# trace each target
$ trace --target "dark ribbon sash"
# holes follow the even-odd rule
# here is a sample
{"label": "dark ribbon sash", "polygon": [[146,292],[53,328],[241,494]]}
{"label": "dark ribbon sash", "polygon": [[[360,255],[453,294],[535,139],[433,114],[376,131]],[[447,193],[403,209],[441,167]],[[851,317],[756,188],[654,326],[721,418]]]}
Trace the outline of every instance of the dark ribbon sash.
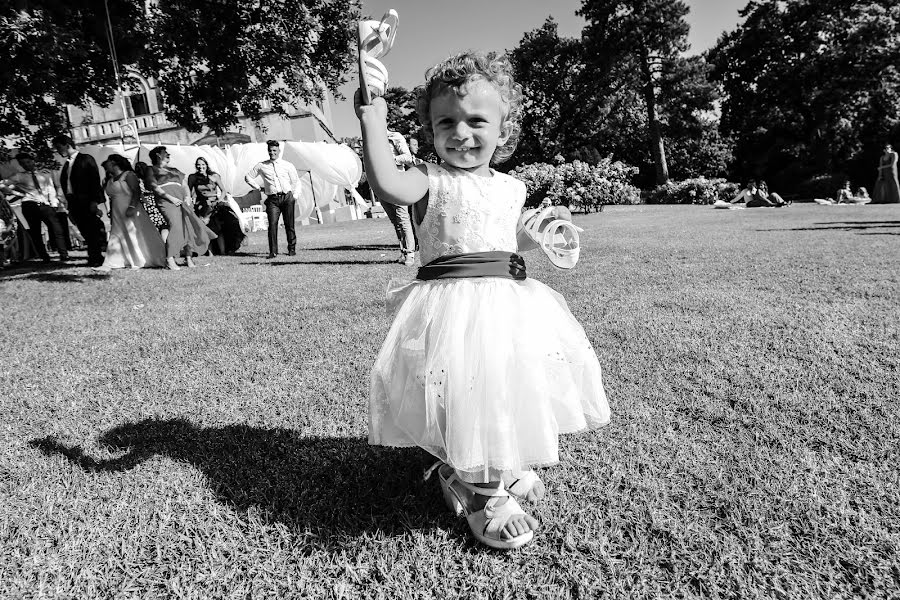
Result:
{"label": "dark ribbon sash", "polygon": [[526,271],[524,258],[514,253],[499,251],[489,251],[445,256],[438,258],[422,267],[418,270],[416,278],[420,280],[428,280],[454,278],[487,277],[499,277],[520,280],[526,280]]}

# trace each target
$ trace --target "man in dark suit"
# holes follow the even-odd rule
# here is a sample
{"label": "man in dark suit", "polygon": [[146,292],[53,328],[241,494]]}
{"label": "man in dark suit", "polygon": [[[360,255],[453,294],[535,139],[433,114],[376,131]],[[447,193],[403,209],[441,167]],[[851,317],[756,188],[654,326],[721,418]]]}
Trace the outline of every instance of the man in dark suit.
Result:
{"label": "man in dark suit", "polygon": [[105,241],[105,228],[100,218],[101,212],[98,205],[105,202],[99,172],[95,159],[89,155],[78,152],[71,138],[65,135],[59,135],[52,139],[53,147],[65,161],[60,174],[60,185],[66,198],[70,217],[78,228],[87,245],[88,253],[88,266],[101,266],[103,262],[102,248]]}

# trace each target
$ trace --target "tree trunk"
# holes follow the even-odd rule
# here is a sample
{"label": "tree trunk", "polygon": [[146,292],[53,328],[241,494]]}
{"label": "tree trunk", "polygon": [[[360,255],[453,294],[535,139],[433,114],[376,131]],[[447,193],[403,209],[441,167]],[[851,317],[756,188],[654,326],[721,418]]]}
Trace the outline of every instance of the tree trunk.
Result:
{"label": "tree trunk", "polygon": [[644,81],[644,96],[648,117],[648,130],[651,155],[655,165],[656,173],[656,184],[661,185],[667,183],[669,179],[664,142],[662,136],[656,108],[656,91],[648,53],[644,52],[641,58],[641,68]]}

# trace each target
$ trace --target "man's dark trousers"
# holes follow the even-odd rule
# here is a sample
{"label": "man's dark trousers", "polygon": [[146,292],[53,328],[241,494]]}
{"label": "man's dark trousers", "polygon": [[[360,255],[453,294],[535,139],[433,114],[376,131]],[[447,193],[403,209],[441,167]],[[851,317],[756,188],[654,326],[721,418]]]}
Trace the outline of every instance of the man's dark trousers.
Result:
{"label": "man's dark trousers", "polygon": [[84,240],[87,247],[89,264],[97,266],[101,265],[104,259],[102,254],[105,234],[105,228],[101,219],[95,212],[84,206],[73,207],[70,203],[69,216],[78,228]]}
{"label": "man's dark trousers", "polygon": [[268,220],[268,235],[269,253],[273,255],[277,254],[278,248],[278,224],[279,216],[283,216],[284,225],[287,239],[287,246],[288,254],[294,254],[296,249],[295,216],[296,201],[291,193],[284,193],[280,194],[272,194],[268,196],[265,203]]}
{"label": "man's dark trousers", "polygon": [[41,226],[42,222],[47,225],[50,237],[54,241],[62,259],[67,259],[67,252],[63,233],[56,215],[56,209],[46,204],[28,201],[23,201],[21,205],[23,216],[28,224],[30,237],[41,259],[48,260],[49,256],[43,240]]}

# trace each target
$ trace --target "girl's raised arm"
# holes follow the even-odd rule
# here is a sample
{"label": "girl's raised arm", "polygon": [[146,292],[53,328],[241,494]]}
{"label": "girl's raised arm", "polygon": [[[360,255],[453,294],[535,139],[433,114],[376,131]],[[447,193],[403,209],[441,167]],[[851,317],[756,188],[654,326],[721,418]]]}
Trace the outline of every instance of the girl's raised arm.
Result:
{"label": "girl's raised arm", "polygon": [[403,171],[397,170],[387,133],[386,117],[387,109],[384,98],[375,98],[370,105],[361,105],[358,90],[355,99],[356,113],[360,120],[362,129],[364,162],[368,180],[377,197],[396,205],[411,205],[422,199],[428,191],[428,179],[423,167]]}

